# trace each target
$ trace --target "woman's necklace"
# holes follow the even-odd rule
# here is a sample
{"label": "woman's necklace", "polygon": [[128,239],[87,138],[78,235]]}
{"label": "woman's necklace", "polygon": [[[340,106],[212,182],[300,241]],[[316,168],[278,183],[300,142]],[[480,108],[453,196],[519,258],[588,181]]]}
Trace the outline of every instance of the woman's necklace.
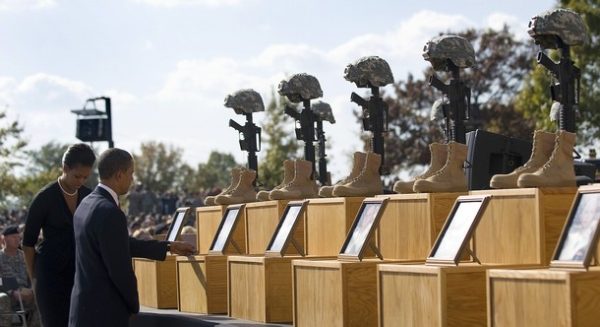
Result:
{"label": "woman's necklace", "polygon": [[76,189],[73,193],[69,193],[66,191],[65,190],[62,186],[60,182],[60,176],[57,180],[59,186],[61,190],[65,195],[73,197],[71,196],[73,196],[77,195],[78,191],[78,189]]}

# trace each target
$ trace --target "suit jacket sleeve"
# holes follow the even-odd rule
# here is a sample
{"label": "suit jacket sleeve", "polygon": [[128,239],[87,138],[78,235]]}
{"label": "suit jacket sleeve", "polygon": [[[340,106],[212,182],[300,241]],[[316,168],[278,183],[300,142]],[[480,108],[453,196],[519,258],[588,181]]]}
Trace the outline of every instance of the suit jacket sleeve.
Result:
{"label": "suit jacket sleeve", "polygon": [[132,256],[135,257],[144,258],[163,261],[165,259],[167,251],[167,246],[168,242],[164,241],[148,240],[139,240],[129,236],[129,246]]}
{"label": "suit jacket sleeve", "polygon": [[[117,291],[123,299],[131,313],[135,313],[139,312],[139,302],[137,290],[137,282],[131,264],[131,257],[129,245],[129,239],[125,216],[119,209],[115,208],[112,212],[102,217],[104,221],[98,225],[99,235],[98,240],[100,253],[109,276]],[[105,220],[110,216],[110,221]]]}

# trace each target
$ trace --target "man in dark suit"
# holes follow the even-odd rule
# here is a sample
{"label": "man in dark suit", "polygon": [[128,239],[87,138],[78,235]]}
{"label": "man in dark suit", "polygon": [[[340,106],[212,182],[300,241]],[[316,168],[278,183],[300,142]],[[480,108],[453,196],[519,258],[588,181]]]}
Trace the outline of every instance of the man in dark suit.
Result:
{"label": "man in dark suit", "polygon": [[113,327],[128,326],[130,317],[139,311],[139,304],[136,278],[133,271],[131,260],[133,256],[164,261],[167,251],[182,255],[191,255],[194,251],[193,246],[182,242],[143,241],[130,238],[128,234],[126,216],[120,209],[118,203],[118,195],[126,194],[133,180],[134,167],[133,159],[129,153],[120,149],[109,149],[100,155],[98,166],[100,182],[96,189],[81,202],[74,215],[74,225],[76,248],[76,268],[74,285],[72,291],[69,322],[69,327],[115,326]]}

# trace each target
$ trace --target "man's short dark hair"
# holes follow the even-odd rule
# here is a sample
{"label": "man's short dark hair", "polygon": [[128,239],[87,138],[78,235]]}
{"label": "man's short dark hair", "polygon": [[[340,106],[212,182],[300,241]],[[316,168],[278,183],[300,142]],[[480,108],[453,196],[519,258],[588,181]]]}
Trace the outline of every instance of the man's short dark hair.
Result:
{"label": "man's short dark hair", "polygon": [[63,156],[62,160],[62,164],[70,168],[74,168],[79,165],[86,167],[92,167],[94,164],[96,158],[94,152],[91,147],[84,143],[78,143],[72,145],[68,147]]}
{"label": "man's short dark hair", "polygon": [[109,179],[115,175],[119,172],[124,172],[128,170],[133,163],[133,159],[131,155],[126,151],[121,149],[116,148],[112,148],[105,151],[101,154],[98,160],[98,170],[100,179],[103,180]]}

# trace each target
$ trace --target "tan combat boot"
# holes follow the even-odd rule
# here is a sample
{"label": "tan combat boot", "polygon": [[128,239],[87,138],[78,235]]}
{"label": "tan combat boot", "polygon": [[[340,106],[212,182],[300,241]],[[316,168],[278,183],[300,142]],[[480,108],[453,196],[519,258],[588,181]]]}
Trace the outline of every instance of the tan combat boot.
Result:
{"label": "tan combat boot", "polygon": [[[290,160],[285,160],[283,163],[284,170],[283,175],[283,181],[278,185],[273,188],[274,191],[280,189],[291,182],[294,176],[294,161]],[[258,192],[256,198],[259,201],[269,201],[269,195],[270,191],[263,190]]]}
{"label": "tan combat boot", "polygon": [[253,183],[256,178],[256,171],[249,169],[244,169],[241,173],[240,179],[238,183],[235,187],[229,194],[221,195],[216,196],[215,201],[216,204],[223,205],[238,204],[252,202],[256,202],[256,194]]}
{"label": "tan combat boot", "polygon": [[490,187],[499,189],[510,188],[518,188],[517,182],[520,176],[523,174],[535,172],[547,162],[551,155],[553,150],[556,137],[556,134],[539,130],[534,132],[532,152],[530,159],[523,165],[517,168],[512,172],[508,174],[497,174],[492,177],[490,181]]}
{"label": "tan combat boot", "polygon": [[333,195],[332,193],[335,186],[340,185],[346,184],[359,175],[361,171],[365,164],[366,157],[366,153],[360,152],[355,152],[353,158],[353,166],[350,175],[346,177],[334,185],[332,186],[322,186],[319,191],[319,197],[332,197]]}
{"label": "tan combat boot", "polygon": [[234,167],[231,171],[231,181],[229,185],[218,194],[214,196],[207,196],[204,201],[205,206],[211,206],[216,205],[215,200],[216,196],[221,195],[225,195],[231,193],[231,192],[239,182],[242,170],[246,169],[242,167]]}
{"label": "tan combat boot", "polygon": [[431,156],[430,165],[426,171],[420,175],[416,177],[411,181],[406,182],[402,181],[397,181],[393,187],[393,191],[397,193],[414,193],[413,188],[415,181],[419,179],[426,179],[434,174],[443,167],[446,161],[448,148],[446,144],[436,143],[432,143],[429,145]]}
{"label": "tan combat boot", "polygon": [[368,152],[366,155],[365,163],[359,175],[346,184],[335,186],[332,193],[334,197],[345,197],[350,196],[365,197],[372,196],[383,193],[383,184],[380,177],[379,170],[381,163],[381,156],[372,152]]}
{"label": "tan combat boot", "polygon": [[453,141],[447,144],[448,150],[447,159],[443,167],[433,175],[425,179],[420,179],[415,181],[413,189],[416,192],[422,193],[427,192],[431,193],[440,192],[462,192],[468,190],[467,181],[464,173],[463,166],[467,156],[467,145]]}
{"label": "tan combat boot", "polygon": [[518,187],[576,187],[576,178],[574,170],[573,151],[576,139],[576,134],[565,131],[559,131],[556,136],[555,146],[549,159],[544,165],[534,172],[521,175],[518,180]]}
{"label": "tan combat boot", "polygon": [[318,187],[315,180],[312,179],[313,172],[312,169],[312,164],[310,161],[302,160],[295,160],[295,171],[293,180],[282,188],[270,192],[269,197],[272,200],[297,200],[317,197]]}

